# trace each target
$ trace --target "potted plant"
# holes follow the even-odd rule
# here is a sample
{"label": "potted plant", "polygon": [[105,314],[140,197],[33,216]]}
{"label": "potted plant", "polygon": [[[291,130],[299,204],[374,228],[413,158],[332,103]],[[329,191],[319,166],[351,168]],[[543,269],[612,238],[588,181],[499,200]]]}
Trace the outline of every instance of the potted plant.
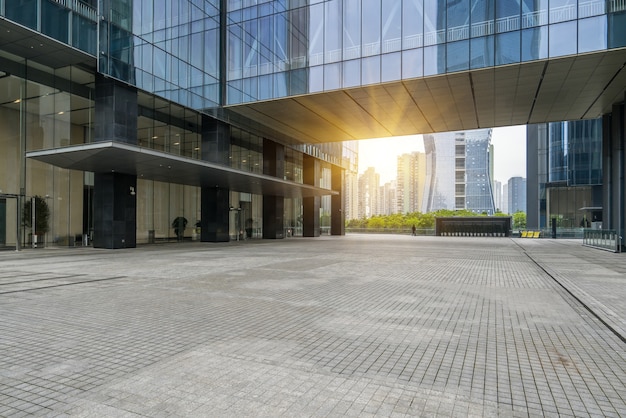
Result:
{"label": "potted plant", "polygon": [[188,225],[188,221],[185,217],[179,216],[174,219],[172,223],[172,228],[173,228],[178,241],[182,241],[184,238],[184,233],[187,223]]}

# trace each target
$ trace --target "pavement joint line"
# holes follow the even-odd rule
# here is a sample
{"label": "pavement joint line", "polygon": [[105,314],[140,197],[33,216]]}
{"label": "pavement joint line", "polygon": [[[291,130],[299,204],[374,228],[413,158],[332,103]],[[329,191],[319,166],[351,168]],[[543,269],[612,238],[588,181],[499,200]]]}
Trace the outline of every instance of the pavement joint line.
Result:
{"label": "pavement joint line", "polygon": [[[127,276],[115,276],[115,277],[96,279],[77,282],[59,284],[57,285],[45,286],[33,288],[16,290],[1,292],[0,291],[0,295],[8,294],[17,293],[40,290],[54,288],[66,286],[84,284],[105,281],[123,279]],[[13,284],[22,284],[20,282]]]}
{"label": "pavement joint line", "polygon": [[86,274],[71,274],[73,275],[68,275],[58,276],[40,279],[36,279],[19,281],[6,283],[0,283],[0,286],[13,285],[27,283],[36,282],[40,282],[48,280],[55,280],[74,277],[87,276]]}
{"label": "pavement joint line", "polygon": [[[626,336],[622,335],[619,331],[605,320],[587,303],[580,298],[570,289],[562,283],[562,281],[557,278],[556,275],[550,272],[522,247],[520,246],[524,254],[537,266],[549,277],[563,289],[567,293],[572,297],[586,310],[590,313],[625,344],[626,344]],[[517,242],[514,243],[519,246]]]}

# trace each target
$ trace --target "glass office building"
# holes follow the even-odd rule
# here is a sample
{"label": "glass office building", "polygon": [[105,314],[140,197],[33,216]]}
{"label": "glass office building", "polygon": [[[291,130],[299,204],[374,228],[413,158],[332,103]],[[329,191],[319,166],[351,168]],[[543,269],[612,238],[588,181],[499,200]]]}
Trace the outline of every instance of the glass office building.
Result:
{"label": "glass office building", "polygon": [[528,215],[527,221],[529,228],[549,229],[553,218],[559,228],[578,228],[601,227],[603,206],[602,187],[603,182],[602,151],[603,128],[601,119],[552,123],[529,126],[527,135],[528,155],[538,156],[536,160],[529,158],[527,203]]}
{"label": "glass office building", "polygon": [[[0,150],[0,244],[22,246],[42,235],[44,242],[68,245],[92,239],[95,246],[115,249],[172,238],[218,241],[256,237],[282,238],[290,234],[316,236],[323,231],[343,235],[343,171],[357,164],[353,146],[339,141],[405,134],[452,131],[453,121],[444,115],[473,100],[451,87],[422,91],[418,85],[401,84],[409,80],[432,80],[475,71],[626,47],[626,2],[585,1],[465,0],[456,1],[310,0],[0,0]],[[43,232],[30,229],[24,215],[33,196],[40,196],[50,210],[49,226]],[[455,118],[454,123],[482,125],[478,119],[486,113],[481,110],[473,116]],[[441,94],[454,92],[456,104],[437,102]],[[493,91],[475,78],[474,91]],[[418,103],[419,97],[432,97],[432,106]],[[386,97],[379,95],[371,86],[384,86]],[[182,231],[174,225],[177,219],[185,219]]]}
{"label": "glass office building", "polygon": [[422,212],[432,212],[440,209],[459,210],[469,210],[475,213],[493,215],[495,211],[494,196],[492,184],[493,174],[493,149],[491,145],[492,129],[466,131],[429,135],[424,135],[424,141],[426,156]]}

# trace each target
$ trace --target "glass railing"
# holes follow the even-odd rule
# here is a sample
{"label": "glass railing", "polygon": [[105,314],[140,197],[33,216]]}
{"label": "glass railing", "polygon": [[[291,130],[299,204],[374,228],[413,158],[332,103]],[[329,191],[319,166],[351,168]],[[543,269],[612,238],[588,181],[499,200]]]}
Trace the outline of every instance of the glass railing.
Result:
{"label": "glass railing", "polygon": [[54,0],[55,2],[60,4],[78,14],[95,22],[97,22],[97,10],[91,6],[79,0]]}
{"label": "glass railing", "polygon": [[622,237],[618,233],[616,230],[585,229],[583,237],[583,245],[595,248],[616,252],[620,252],[620,245]]}

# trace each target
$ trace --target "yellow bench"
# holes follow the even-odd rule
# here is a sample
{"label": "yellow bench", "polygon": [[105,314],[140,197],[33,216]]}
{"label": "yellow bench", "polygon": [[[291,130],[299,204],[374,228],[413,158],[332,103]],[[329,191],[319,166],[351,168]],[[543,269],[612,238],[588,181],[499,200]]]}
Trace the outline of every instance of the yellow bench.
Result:
{"label": "yellow bench", "polygon": [[536,231],[525,230],[521,231],[521,238],[540,238],[541,231]]}

